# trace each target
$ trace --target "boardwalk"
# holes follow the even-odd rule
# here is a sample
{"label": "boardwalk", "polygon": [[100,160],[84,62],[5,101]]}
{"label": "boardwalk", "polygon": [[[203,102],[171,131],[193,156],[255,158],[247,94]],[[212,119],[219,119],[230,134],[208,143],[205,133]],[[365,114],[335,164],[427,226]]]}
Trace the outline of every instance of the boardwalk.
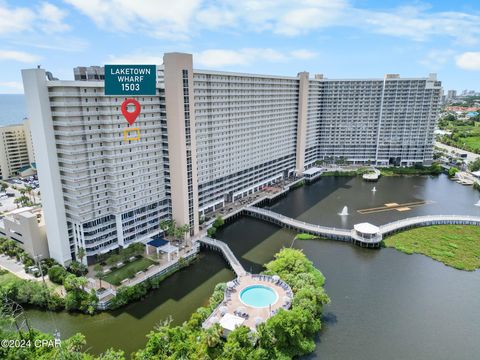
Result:
{"label": "boardwalk", "polygon": [[394,233],[398,231],[407,229],[409,228],[425,226],[436,225],[454,224],[463,225],[471,225],[480,226],[480,216],[456,215],[432,215],[430,216],[423,216],[413,217],[389,223],[380,227],[380,233],[384,236]]}
{"label": "boardwalk", "polygon": [[287,217],[269,210],[253,207],[245,207],[243,214],[273,223],[280,226],[298,231],[307,233],[334,240],[349,241],[362,246],[375,247],[379,245],[384,236],[394,233],[398,231],[416,227],[435,225],[445,225],[449,224],[470,225],[480,226],[480,216],[458,215],[434,215],[414,217],[401,220],[386,224],[379,227],[379,233],[375,236],[368,239],[358,235],[355,230],[341,229],[312,224]]}
{"label": "boardwalk", "polygon": [[287,228],[316,235],[327,238],[346,241],[351,241],[351,230],[328,227],[308,223],[285,216],[269,210],[255,207],[246,207],[243,212],[246,215],[268,221]]}
{"label": "boardwalk", "polygon": [[221,251],[229,264],[238,277],[243,276],[247,274],[243,267],[240,263],[227,244],[219,240],[213,239],[209,237],[205,236],[197,240],[202,244],[215,249]]}

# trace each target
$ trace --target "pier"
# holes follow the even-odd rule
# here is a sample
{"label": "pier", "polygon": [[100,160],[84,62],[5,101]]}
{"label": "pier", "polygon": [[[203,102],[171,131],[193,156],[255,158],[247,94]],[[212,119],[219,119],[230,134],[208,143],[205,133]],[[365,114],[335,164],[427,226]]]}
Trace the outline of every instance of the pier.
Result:
{"label": "pier", "polygon": [[[269,210],[253,207],[247,207],[243,209],[242,214],[272,223],[282,227],[294,230],[298,232],[302,232],[333,240],[347,241],[363,247],[378,247],[382,241],[383,237],[399,231],[417,227],[436,225],[469,225],[480,226],[480,216],[458,215],[433,215],[413,217],[393,222],[377,227],[371,224],[365,223],[355,225],[354,229],[342,229],[324,226],[308,223],[279,214]],[[358,229],[369,229],[367,233]]]}

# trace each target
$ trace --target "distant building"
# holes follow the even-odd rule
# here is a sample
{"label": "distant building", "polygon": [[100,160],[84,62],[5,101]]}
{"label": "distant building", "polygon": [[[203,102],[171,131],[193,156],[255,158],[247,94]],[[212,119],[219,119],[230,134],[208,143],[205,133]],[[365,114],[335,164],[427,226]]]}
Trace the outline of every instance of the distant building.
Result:
{"label": "distant building", "polygon": [[88,67],[78,67],[74,68],[74,79],[78,81],[103,81],[104,79],[104,67],[96,66],[90,66]]}
{"label": "distant building", "polygon": [[7,179],[16,176],[19,172],[23,172],[24,175],[30,175],[35,172],[34,167],[35,161],[31,135],[28,120],[24,120],[24,124],[11,125],[0,127],[0,179]]}
{"label": "distant building", "polygon": [[45,258],[49,257],[49,252],[46,233],[45,223],[42,208],[40,207],[27,207],[23,208],[17,209],[6,214],[0,221],[0,236],[13,240],[32,257],[39,256],[41,258]]}
{"label": "distant building", "polygon": [[457,96],[457,91],[455,90],[448,90],[447,96],[447,100],[452,100],[456,98]]}

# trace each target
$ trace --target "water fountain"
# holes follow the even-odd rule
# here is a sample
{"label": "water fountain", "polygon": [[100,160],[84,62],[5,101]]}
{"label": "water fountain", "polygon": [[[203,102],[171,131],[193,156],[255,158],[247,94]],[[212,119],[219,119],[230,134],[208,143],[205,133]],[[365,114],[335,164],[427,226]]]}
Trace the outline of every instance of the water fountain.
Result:
{"label": "water fountain", "polygon": [[377,191],[375,185],[372,190],[372,192],[376,192]]}
{"label": "water fountain", "polygon": [[346,206],[344,206],[340,214],[339,212],[340,217],[341,216],[345,216],[349,215],[348,212],[348,207]]}
{"label": "water fountain", "polygon": [[480,201],[479,199],[477,203],[475,203],[475,207],[476,206],[480,207]]}

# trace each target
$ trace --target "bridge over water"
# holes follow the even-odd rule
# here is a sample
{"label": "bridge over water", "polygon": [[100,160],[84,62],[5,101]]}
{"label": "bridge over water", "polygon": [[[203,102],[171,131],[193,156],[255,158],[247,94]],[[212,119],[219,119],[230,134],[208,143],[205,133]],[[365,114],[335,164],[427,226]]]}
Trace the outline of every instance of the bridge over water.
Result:
{"label": "bridge over water", "polygon": [[433,215],[413,217],[389,223],[378,227],[378,232],[370,237],[365,237],[360,234],[354,229],[344,229],[329,227],[308,223],[265,209],[250,206],[243,209],[243,214],[249,216],[273,223],[274,224],[300,232],[303,232],[329,239],[352,242],[363,247],[378,247],[384,236],[406,229],[423,226],[452,224],[480,226],[480,216],[456,215]]}
{"label": "bridge over water", "polygon": [[209,236],[204,236],[197,241],[204,246],[221,252],[226,260],[238,277],[244,276],[247,273],[227,244],[222,241],[208,237]]}

